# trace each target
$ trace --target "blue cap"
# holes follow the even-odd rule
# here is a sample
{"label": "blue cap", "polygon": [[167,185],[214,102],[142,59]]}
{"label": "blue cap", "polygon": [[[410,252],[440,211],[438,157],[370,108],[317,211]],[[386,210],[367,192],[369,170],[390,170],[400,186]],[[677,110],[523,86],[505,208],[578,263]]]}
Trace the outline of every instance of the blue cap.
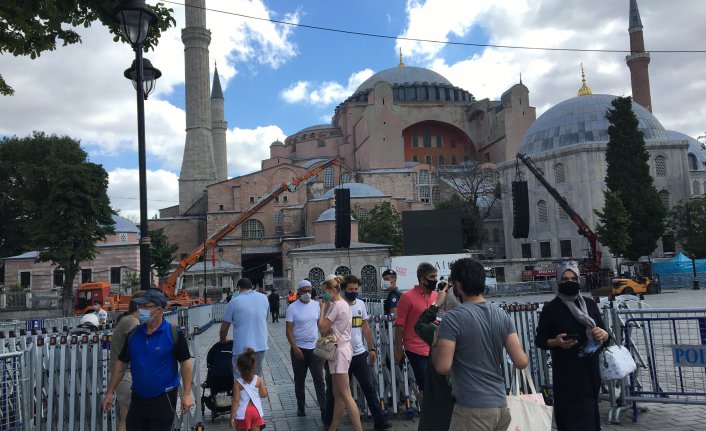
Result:
{"label": "blue cap", "polygon": [[132,300],[138,304],[144,304],[151,303],[161,308],[165,308],[168,302],[166,297],[160,290],[156,289],[147,289],[145,294]]}

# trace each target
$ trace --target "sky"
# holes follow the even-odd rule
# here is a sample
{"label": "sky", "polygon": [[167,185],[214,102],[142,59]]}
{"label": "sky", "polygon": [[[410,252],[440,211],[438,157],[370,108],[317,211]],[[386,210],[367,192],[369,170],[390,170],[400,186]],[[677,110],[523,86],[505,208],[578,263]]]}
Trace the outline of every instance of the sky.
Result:
{"label": "sky", "polygon": [[[480,99],[498,99],[504,91],[521,79],[530,90],[530,104],[536,107],[538,116],[557,103],[575,96],[581,85],[581,63],[594,94],[631,95],[629,71],[624,61],[629,45],[627,0],[576,0],[357,0],[353,2],[306,0],[206,0],[208,28],[212,31],[210,71],[216,63],[224,92],[228,154],[228,176],[233,177],[256,171],[269,153],[269,145],[314,124],[330,123],[335,107],[353,93],[358,85],[374,73],[398,65],[400,48],[406,65],[432,69]],[[0,54],[0,72],[15,91],[15,96],[0,96],[0,136],[25,136],[36,130],[79,138],[91,161],[102,165],[109,174],[109,195],[112,207],[131,220],[139,220],[136,95],[131,83],[122,74],[135,57],[129,45],[114,42],[107,29],[98,23],[78,30],[83,43],[47,52],[36,59]],[[706,9],[700,0],[638,0],[647,50],[651,52],[650,74],[653,112],[665,128],[696,137],[706,134],[706,53],[680,53],[655,51],[706,51],[706,41],[703,37]],[[147,164],[148,216],[153,217],[159,209],[178,204],[178,180],[185,137],[183,45],[180,38],[184,22],[184,0],[165,1],[173,10],[177,25],[164,33],[157,47],[144,55],[163,73],[154,92],[145,103]],[[624,52],[585,52],[532,49],[513,49],[411,41],[402,38],[511,46],[615,50]],[[383,38],[338,33],[272,22],[268,20],[388,36]],[[244,18],[233,13],[262,19]]]}

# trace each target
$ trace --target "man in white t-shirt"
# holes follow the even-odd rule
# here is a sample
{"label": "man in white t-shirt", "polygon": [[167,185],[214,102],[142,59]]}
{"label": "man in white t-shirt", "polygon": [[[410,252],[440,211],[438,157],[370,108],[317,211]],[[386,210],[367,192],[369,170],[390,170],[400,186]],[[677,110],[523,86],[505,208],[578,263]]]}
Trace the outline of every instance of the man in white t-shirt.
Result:
{"label": "man in white t-shirt", "polygon": [[103,325],[106,323],[108,315],[107,311],[103,310],[99,302],[95,302],[97,303],[94,303],[94,311],[98,318],[99,324],[99,325]]}
{"label": "man in white t-shirt", "polygon": [[[349,369],[349,375],[355,376],[366,399],[374,424],[374,430],[384,430],[392,427],[381,410],[378,395],[372,380],[369,364],[375,363],[377,353],[372,338],[372,332],[368,322],[369,317],[363,301],[357,299],[361,281],[353,275],[345,275],[341,286],[341,294],[351,307],[352,317],[351,343],[352,349],[352,359]],[[326,414],[323,421],[325,426],[330,425],[333,414],[334,398],[331,388],[330,377],[327,373],[327,397]],[[364,339],[368,347],[364,343]]]}
{"label": "man in white t-shirt", "polygon": [[324,417],[325,401],[325,386],[322,361],[313,353],[319,333],[317,323],[320,313],[320,307],[317,301],[311,300],[312,286],[308,280],[301,280],[298,285],[298,299],[289,305],[286,312],[286,336],[291,346],[290,353],[294,375],[295,393],[297,404],[297,416],[306,416],[305,407],[305,381],[308,369],[311,373],[314,384],[317,399],[320,409],[322,418]]}

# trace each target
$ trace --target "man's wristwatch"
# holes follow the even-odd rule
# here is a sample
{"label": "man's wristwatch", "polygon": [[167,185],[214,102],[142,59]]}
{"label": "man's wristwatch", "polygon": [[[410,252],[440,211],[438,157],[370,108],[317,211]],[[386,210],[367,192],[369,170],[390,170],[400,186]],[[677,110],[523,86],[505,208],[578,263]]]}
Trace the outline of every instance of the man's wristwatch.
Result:
{"label": "man's wristwatch", "polygon": [[376,349],[369,349],[369,352],[376,352]]}

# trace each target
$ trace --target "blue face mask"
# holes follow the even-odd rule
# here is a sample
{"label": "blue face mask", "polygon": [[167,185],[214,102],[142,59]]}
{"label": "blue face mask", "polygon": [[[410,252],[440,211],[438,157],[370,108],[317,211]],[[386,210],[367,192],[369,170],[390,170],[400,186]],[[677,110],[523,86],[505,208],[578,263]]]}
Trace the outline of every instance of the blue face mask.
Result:
{"label": "blue face mask", "polygon": [[357,298],[358,294],[358,292],[344,292],[344,295],[346,299],[350,302],[354,302]]}
{"label": "blue face mask", "polygon": [[146,324],[150,322],[153,318],[154,317],[148,309],[139,309],[138,312],[138,319],[141,324]]}

